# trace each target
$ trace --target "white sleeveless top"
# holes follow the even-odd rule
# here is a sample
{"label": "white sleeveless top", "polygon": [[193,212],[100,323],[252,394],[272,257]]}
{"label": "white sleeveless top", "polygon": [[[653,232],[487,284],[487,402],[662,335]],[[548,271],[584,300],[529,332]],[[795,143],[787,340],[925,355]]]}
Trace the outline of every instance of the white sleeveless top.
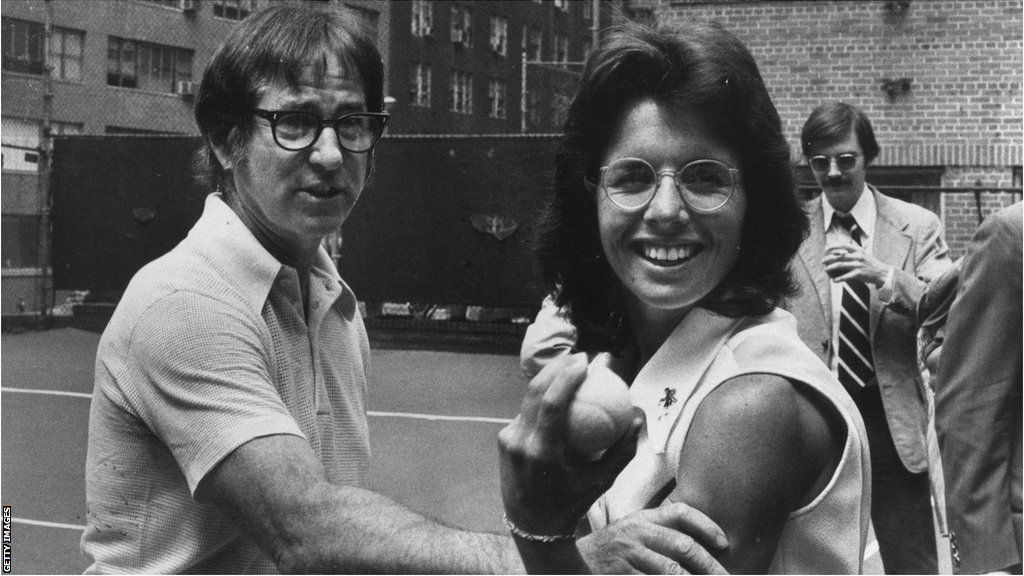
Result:
{"label": "white sleeveless top", "polygon": [[[774,374],[809,385],[830,402],[846,422],[847,435],[842,457],[829,483],[812,502],[789,515],[768,573],[860,574],[870,521],[870,461],[864,424],[851,398],[824,364],[799,340],[794,316],[778,308],[764,317],[728,318],[697,307],[689,313],[636,377],[629,390],[634,404],[646,413],[647,425],[642,432],[636,454],[607,493],[596,502],[587,516],[595,530],[644,507],[675,475],[682,446],[697,409],[706,396],[720,384],[736,376],[753,373]],[[663,401],[670,393],[677,401]]]}

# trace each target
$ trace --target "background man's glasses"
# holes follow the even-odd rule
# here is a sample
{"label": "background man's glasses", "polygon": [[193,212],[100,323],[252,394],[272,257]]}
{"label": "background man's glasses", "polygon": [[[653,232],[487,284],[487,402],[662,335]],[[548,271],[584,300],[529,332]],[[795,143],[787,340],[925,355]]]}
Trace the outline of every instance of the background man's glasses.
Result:
{"label": "background man's glasses", "polygon": [[838,169],[842,172],[846,172],[855,168],[857,164],[858,155],[853,153],[846,153],[833,157],[822,155],[817,155],[810,157],[809,162],[812,170],[819,172],[829,172],[831,163],[834,159]]}
{"label": "background man's glasses", "polygon": [[371,151],[380,139],[389,119],[389,114],[363,112],[347,114],[337,118],[323,118],[311,113],[300,111],[272,111],[260,109],[252,109],[254,114],[269,121],[275,143],[283,149],[291,151],[300,151],[311,147],[318,139],[324,127],[329,126],[335,130],[341,148],[352,153],[363,153]]}
{"label": "background man's glasses", "polygon": [[639,158],[621,158],[600,169],[601,177],[600,184],[608,198],[617,206],[625,210],[637,210],[649,204],[655,195],[659,183],[664,176],[672,176],[683,201],[691,209],[702,212],[715,211],[726,204],[734,192],[739,175],[739,171],[719,161],[707,159],[696,160],[687,164],[678,171],[670,170],[655,171],[649,163]]}

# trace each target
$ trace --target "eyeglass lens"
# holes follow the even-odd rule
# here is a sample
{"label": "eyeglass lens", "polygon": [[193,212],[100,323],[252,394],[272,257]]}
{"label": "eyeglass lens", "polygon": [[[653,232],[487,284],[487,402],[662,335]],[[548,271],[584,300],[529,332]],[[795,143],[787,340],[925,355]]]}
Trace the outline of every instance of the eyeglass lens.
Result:
{"label": "eyeglass lens", "polygon": [[[716,210],[725,204],[731,197],[734,185],[733,174],[729,167],[722,163],[711,160],[698,160],[687,165],[675,175],[675,180],[687,204],[696,210],[705,211]],[[645,161],[638,159],[619,159],[609,164],[603,178],[604,187],[610,199],[616,204],[624,208],[635,208],[645,205],[654,195],[660,178],[658,173]]]}
{"label": "eyeglass lens", "polygon": [[[383,123],[381,119],[371,115],[349,114],[330,122],[336,131],[341,146],[352,152],[364,152],[373,148],[383,131]],[[311,146],[320,134],[320,118],[313,114],[302,112],[292,112],[279,115],[273,129],[276,142],[285,149],[298,150]]]}
{"label": "eyeglass lens", "polygon": [[[856,166],[857,158],[856,154],[841,154],[835,157],[836,164],[839,170],[844,172],[852,169]],[[820,155],[811,157],[810,164],[812,169],[821,172],[827,172],[830,168],[831,158],[823,155]]]}

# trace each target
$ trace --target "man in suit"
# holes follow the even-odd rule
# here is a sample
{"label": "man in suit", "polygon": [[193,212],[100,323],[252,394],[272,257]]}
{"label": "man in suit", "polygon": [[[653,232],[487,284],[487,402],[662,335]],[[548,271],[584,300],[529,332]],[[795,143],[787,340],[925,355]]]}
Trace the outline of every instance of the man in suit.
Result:
{"label": "man in suit", "polygon": [[802,150],[823,193],[807,204],[811,231],[793,262],[794,275],[802,293],[785,304],[797,318],[801,338],[833,370],[859,406],[867,428],[872,459],[872,519],[886,573],[937,573],[938,568],[927,472],[926,424],[927,416],[922,379],[916,363],[916,307],[929,280],[951,266],[940,220],[926,209],[883,195],[865,182],[866,168],[880,152],[869,120],[862,111],[845,103],[830,103],[817,107],[806,121],[801,134]]}
{"label": "man in suit", "polygon": [[1022,206],[1020,202],[986,219],[972,239],[961,268],[958,290],[948,315],[945,338],[934,383],[936,403],[935,423],[946,482],[946,499],[954,574],[974,574],[1001,571],[1020,574],[1022,557],[1022,449],[1021,445],[1022,409]]}

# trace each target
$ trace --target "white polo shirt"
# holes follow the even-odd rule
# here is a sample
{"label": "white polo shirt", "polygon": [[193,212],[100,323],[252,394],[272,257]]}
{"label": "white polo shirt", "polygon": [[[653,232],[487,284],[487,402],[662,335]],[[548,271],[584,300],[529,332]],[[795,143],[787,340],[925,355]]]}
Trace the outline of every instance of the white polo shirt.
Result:
{"label": "white polo shirt", "polygon": [[86,572],[180,573],[244,573],[277,572],[273,562],[215,508],[198,504],[191,496],[207,473],[238,446],[261,436],[286,434],[304,437],[323,463],[331,483],[362,486],[367,482],[370,454],[365,402],[370,347],[353,292],[343,283],[327,253],[321,248],[310,274],[308,324],[303,310],[297,271],[275,260],[217,194],[209,195],[201,218],[177,248],[141,269],[129,285],[101,339],[97,355],[86,468],[87,527],[80,546],[92,563]]}

